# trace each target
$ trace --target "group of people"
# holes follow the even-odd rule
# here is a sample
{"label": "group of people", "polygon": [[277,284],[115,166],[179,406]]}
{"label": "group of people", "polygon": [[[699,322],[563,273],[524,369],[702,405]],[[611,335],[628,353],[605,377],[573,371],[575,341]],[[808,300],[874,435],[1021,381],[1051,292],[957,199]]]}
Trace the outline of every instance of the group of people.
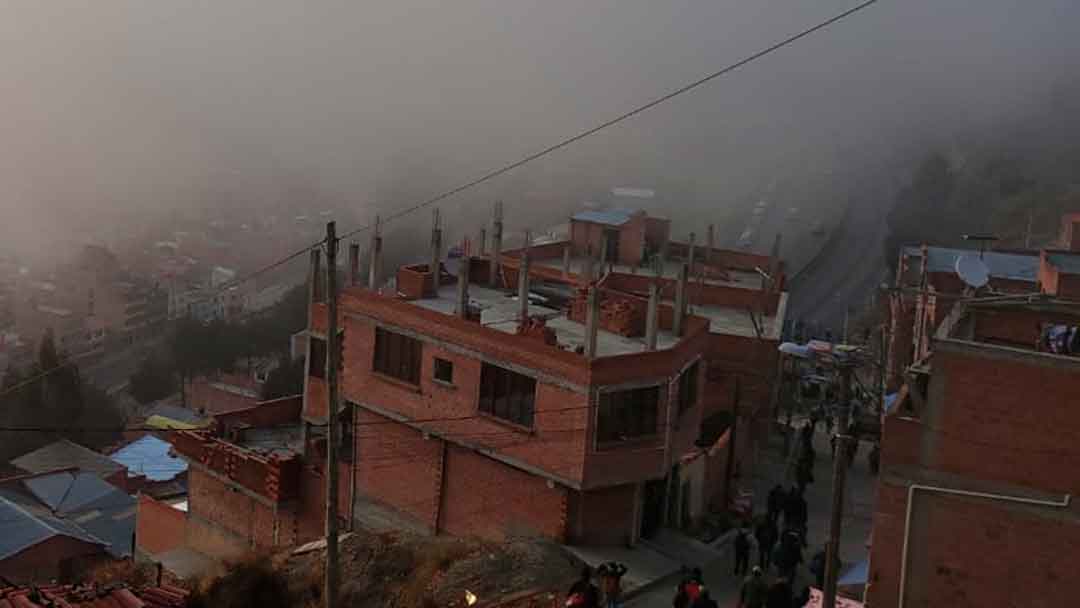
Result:
{"label": "group of people", "polygon": [[613,561],[599,565],[595,573],[602,583],[598,588],[592,581],[594,573],[591,567],[587,565],[583,567],[579,579],[573,583],[568,592],[565,608],[621,608],[621,580],[627,571],[627,566]]}

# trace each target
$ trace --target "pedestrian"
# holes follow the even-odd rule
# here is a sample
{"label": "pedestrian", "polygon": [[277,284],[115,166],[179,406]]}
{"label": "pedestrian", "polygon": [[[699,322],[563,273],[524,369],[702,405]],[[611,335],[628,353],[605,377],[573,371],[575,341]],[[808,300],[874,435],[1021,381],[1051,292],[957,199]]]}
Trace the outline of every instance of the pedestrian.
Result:
{"label": "pedestrian", "polygon": [[797,566],[803,562],[801,543],[797,533],[793,531],[786,531],[782,537],[776,551],[775,559],[778,571],[781,577],[787,578],[793,580]]}
{"label": "pedestrian", "polygon": [[766,608],[793,608],[792,602],[793,598],[792,588],[788,580],[784,578],[778,579],[769,587],[766,602]]}
{"label": "pedestrian", "polygon": [[875,441],[868,456],[868,461],[870,470],[873,475],[878,475],[880,464],[880,443]]}
{"label": "pedestrian", "polygon": [[810,597],[811,595],[809,586],[804,586],[802,590],[797,597],[794,598],[794,606],[801,608],[807,605],[810,601]]}
{"label": "pedestrian", "polygon": [[749,536],[744,528],[740,527],[737,532],[734,542],[735,559],[734,576],[746,576],[748,569],[751,549]]}
{"label": "pedestrian", "polygon": [[799,496],[804,496],[806,486],[814,481],[812,470],[812,466],[807,460],[801,460],[796,467],[796,478],[797,488]]}
{"label": "pedestrian", "polygon": [[755,531],[755,536],[758,544],[759,556],[759,566],[767,572],[771,564],[772,552],[778,538],[779,534],[775,521],[765,518],[758,525]]}
{"label": "pedestrian", "polygon": [[623,604],[621,600],[621,579],[627,570],[626,566],[620,563],[614,562],[608,562],[601,565],[597,571],[601,581],[602,600],[600,604],[602,608],[621,608]]}
{"label": "pedestrian", "polygon": [[592,582],[592,569],[586,564],[582,569],[579,580],[570,587],[565,605],[568,608],[599,608],[600,602],[600,595],[599,590]]}
{"label": "pedestrian", "polygon": [[809,563],[808,568],[815,578],[815,583],[818,588],[823,588],[824,582],[824,577],[826,561],[826,551],[823,549],[815,553],[812,557]]}
{"label": "pedestrian", "polygon": [[784,493],[784,489],[778,482],[770,491],[767,497],[767,516],[770,521],[776,523],[783,508],[785,498]]}
{"label": "pedestrian", "polygon": [[762,568],[755,566],[752,571],[751,575],[745,578],[742,584],[740,591],[739,608],[765,608],[765,602],[767,598],[767,584],[764,579]]}
{"label": "pedestrian", "polygon": [[718,608],[717,602],[711,598],[711,595],[709,589],[702,587],[697,599],[691,604],[690,608]]}

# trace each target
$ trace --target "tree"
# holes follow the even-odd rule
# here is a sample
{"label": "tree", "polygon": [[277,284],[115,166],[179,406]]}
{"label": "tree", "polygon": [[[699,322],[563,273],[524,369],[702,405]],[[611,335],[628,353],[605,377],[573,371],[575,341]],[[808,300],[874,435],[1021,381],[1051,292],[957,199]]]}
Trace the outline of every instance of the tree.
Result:
{"label": "tree", "polygon": [[270,372],[262,389],[262,399],[266,400],[295,395],[303,393],[304,385],[305,363],[304,359],[291,360],[286,354],[279,357],[278,366]]}
{"label": "tree", "polygon": [[172,394],[176,389],[176,379],[171,362],[162,354],[154,354],[140,362],[139,366],[131,377],[129,391],[133,398],[141,404],[145,404],[162,399]]}

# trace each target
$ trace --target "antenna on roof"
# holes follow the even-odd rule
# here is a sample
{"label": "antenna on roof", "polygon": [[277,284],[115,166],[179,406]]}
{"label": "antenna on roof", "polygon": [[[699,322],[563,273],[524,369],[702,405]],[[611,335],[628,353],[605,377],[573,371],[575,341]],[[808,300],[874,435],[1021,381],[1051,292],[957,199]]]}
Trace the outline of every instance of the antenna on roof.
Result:
{"label": "antenna on roof", "polygon": [[964,283],[976,290],[986,285],[989,280],[989,271],[986,265],[981,259],[969,254],[957,258],[955,265],[955,269],[957,274]]}
{"label": "antenna on roof", "polygon": [[966,241],[973,241],[978,243],[979,247],[979,258],[982,259],[986,248],[989,243],[995,242],[1000,239],[996,235],[988,234],[963,234],[962,239]]}

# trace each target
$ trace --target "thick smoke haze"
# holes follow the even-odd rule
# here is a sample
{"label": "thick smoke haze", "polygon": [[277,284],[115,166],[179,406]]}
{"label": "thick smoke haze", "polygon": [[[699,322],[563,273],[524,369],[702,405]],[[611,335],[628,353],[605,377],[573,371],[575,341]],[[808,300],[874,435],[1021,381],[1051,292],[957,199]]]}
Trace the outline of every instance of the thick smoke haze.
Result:
{"label": "thick smoke haze", "polygon": [[[848,0],[504,2],[223,0],[218,2],[71,1],[7,0],[0,4],[0,178],[5,242],[39,253],[61,239],[110,239],[155,216],[243,200],[247,204],[280,204],[292,195],[348,202],[362,221],[377,206],[385,213],[584,129],[854,5]],[[535,191],[564,205],[521,211],[529,221],[555,220],[587,190],[620,183],[664,187],[674,207],[668,214],[688,226],[694,214],[734,206],[772,179],[801,179],[830,170],[841,176],[967,132],[1028,119],[1076,72],[1080,55],[1080,3],[1068,0],[884,0],[867,10],[684,97],[443,206],[453,228],[471,228],[458,210],[466,203],[484,214],[493,195],[505,198],[509,215]]]}

